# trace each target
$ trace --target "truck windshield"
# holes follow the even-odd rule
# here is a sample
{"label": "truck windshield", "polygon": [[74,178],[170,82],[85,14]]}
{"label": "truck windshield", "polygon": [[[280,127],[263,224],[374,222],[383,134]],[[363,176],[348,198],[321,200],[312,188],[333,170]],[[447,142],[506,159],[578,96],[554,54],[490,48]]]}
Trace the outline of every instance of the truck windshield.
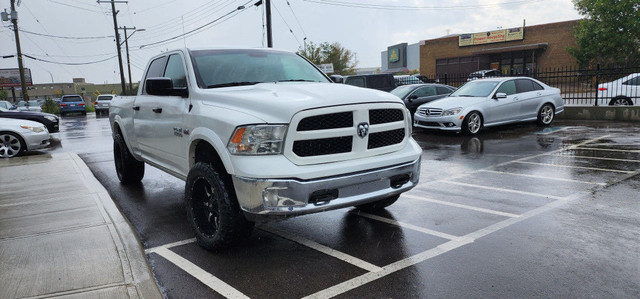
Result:
{"label": "truck windshield", "polygon": [[331,82],[327,77],[306,60],[293,53],[270,50],[257,49],[235,50],[204,50],[191,52],[195,72],[200,88],[211,88],[246,85],[268,82]]}

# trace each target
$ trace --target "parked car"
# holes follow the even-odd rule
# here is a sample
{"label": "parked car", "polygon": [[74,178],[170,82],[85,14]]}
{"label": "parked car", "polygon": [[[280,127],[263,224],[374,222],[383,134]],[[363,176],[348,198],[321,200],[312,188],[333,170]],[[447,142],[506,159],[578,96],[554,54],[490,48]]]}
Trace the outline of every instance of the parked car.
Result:
{"label": "parked car", "polygon": [[7,101],[0,101],[0,108],[3,108],[9,110],[14,110],[17,108],[13,104]]}
{"label": "parked car", "polygon": [[448,85],[428,83],[430,84],[414,84],[399,86],[390,92],[402,99],[412,116],[413,116],[420,105],[445,97],[457,89]]}
{"label": "parked car", "polygon": [[17,106],[17,110],[22,111],[32,111],[39,112],[43,111],[37,100],[29,100],[28,102],[26,101],[19,101],[16,106]]}
{"label": "parked car", "polygon": [[111,100],[115,97],[115,95],[109,94],[105,94],[103,95],[99,95],[96,100],[95,105],[95,111],[96,115],[104,114],[108,114],[109,112],[109,108]]}
{"label": "parked car", "polygon": [[76,112],[80,112],[81,114],[86,115],[86,106],[84,101],[82,97],[78,95],[65,95],[61,97],[60,108],[60,114],[63,116],[68,113]]}
{"label": "parked car", "polygon": [[397,86],[407,85],[412,84],[417,84],[426,83],[417,78],[419,77],[407,75],[396,75],[395,77],[394,75],[394,80]]}
{"label": "parked car", "polygon": [[59,118],[55,115],[47,113],[38,112],[32,111],[22,111],[10,110],[0,107],[0,118],[23,119],[37,122],[41,123],[46,126],[50,133],[54,133],[59,131]]}
{"label": "parked car", "polygon": [[640,73],[635,73],[611,82],[599,84],[598,87],[598,97],[603,104],[608,103],[608,105],[620,106],[624,106],[638,104],[638,100],[640,97]]}
{"label": "parked car", "polygon": [[456,131],[461,131],[467,134],[476,134],[482,127],[486,127],[516,122],[537,120],[540,125],[547,125],[551,124],[556,114],[563,112],[564,104],[559,89],[551,87],[535,79],[524,77],[506,77],[475,80],[466,83],[448,97],[421,105],[414,116],[414,126],[423,128]]}
{"label": "parked car", "polygon": [[390,91],[397,87],[394,78],[393,74],[372,74],[368,75],[357,75],[347,76],[343,77],[343,83],[350,85],[380,90],[385,91]]}
{"label": "parked car", "polygon": [[30,151],[43,148],[49,145],[50,134],[45,126],[40,123],[27,120],[6,118],[0,118],[0,158],[9,158],[14,157],[26,151]]}
{"label": "parked car", "polygon": [[491,69],[489,70],[481,70],[470,73],[468,77],[467,81],[470,81],[478,79],[490,78],[497,77],[501,77],[503,76],[502,72],[496,69]]}

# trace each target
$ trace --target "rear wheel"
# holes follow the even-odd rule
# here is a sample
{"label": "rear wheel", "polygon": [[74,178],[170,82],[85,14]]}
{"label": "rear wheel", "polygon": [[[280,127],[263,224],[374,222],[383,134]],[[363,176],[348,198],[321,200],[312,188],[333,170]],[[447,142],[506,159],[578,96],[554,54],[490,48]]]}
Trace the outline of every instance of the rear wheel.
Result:
{"label": "rear wheel", "polygon": [[552,122],[554,118],[555,112],[553,106],[550,104],[544,104],[540,109],[538,113],[537,121],[539,125],[546,126],[550,125]]}
{"label": "rear wheel", "polygon": [[145,167],[143,162],[136,160],[130,152],[127,147],[124,139],[120,133],[116,133],[114,137],[114,143],[113,147],[115,168],[119,179],[123,184],[139,183],[144,176],[144,171]]}
{"label": "rear wheel", "polygon": [[374,212],[385,208],[391,205],[397,201],[400,195],[396,195],[387,198],[370,203],[365,204],[356,206],[356,208],[362,211],[369,212]]}
{"label": "rear wheel", "polygon": [[189,172],[186,183],[185,192],[185,203],[188,219],[195,233],[198,244],[208,250],[215,250],[225,248],[236,244],[247,238],[252,232],[254,224],[246,220],[238,205],[232,186],[227,186],[221,176],[209,163],[197,162]]}
{"label": "rear wheel", "polygon": [[468,114],[464,119],[462,125],[462,132],[468,135],[474,135],[479,132],[482,126],[482,118],[479,113],[480,112],[473,111]]}
{"label": "rear wheel", "polygon": [[10,132],[0,132],[0,158],[9,158],[14,157],[20,154],[25,148],[24,144],[21,138],[17,134]]}
{"label": "rear wheel", "polygon": [[616,97],[618,98],[614,98],[610,101],[609,105],[614,106],[629,106],[633,105],[633,104],[629,98],[621,97]]}

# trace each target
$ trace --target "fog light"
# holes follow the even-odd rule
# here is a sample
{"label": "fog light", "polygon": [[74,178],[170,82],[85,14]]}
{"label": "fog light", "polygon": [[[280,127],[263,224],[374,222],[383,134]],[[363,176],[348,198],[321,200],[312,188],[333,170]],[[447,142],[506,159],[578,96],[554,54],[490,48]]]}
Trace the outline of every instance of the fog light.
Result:
{"label": "fog light", "polygon": [[457,126],[454,124],[456,123],[448,122],[443,124],[447,127],[453,127]]}
{"label": "fog light", "polygon": [[291,207],[304,206],[306,205],[306,203],[297,201],[287,197],[278,193],[285,193],[283,192],[289,188],[287,187],[268,187],[263,190],[262,196],[265,208]]}

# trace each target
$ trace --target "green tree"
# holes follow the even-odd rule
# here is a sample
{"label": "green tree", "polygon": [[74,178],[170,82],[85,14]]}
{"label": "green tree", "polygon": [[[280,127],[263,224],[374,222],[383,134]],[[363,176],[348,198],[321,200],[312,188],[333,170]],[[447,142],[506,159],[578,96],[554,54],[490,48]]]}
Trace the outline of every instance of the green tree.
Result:
{"label": "green tree", "polygon": [[308,59],[316,65],[332,63],[334,68],[334,74],[347,75],[355,74],[355,68],[358,62],[355,53],[343,47],[337,42],[331,43],[325,42],[318,45],[310,41],[305,48],[299,48],[298,53]]}
{"label": "green tree", "polygon": [[4,89],[0,89],[0,100],[7,100],[8,98],[8,91]]}
{"label": "green tree", "polygon": [[638,66],[640,62],[640,1],[636,0],[573,0],[575,6],[579,13],[585,17],[575,28],[574,34],[579,48],[568,48],[569,53],[576,58],[581,66],[593,66],[597,64],[625,66]]}

